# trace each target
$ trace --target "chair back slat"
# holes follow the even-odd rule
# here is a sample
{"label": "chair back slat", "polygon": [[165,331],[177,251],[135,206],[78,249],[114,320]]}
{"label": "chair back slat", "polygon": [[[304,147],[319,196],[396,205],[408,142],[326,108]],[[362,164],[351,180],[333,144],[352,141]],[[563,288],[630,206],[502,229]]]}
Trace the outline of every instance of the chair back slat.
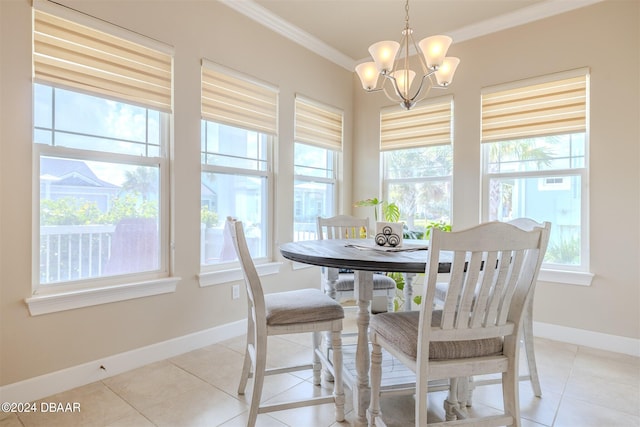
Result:
{"label": "chair back slat", "polygon": [[440,251],[454,251],[451,268],[439,323],[434,321],[431,328],[421,328],[419,341],[427,340],[459,340],[474,336],[490,337],[501,336],[507,331],[515,332],[520,323],[522,310],[512,310],[513,307],[522,307],[533,288],[539,266],[540,251],[545,251],[551,224],[531,227],[528,231],[507,223],[491,222],[461,232],[447,233],[434,229],[429,250],[421,316],[430,316],[433,309]]}
{"label": "chair back slat", "polygon": [[360,218],[344,215],[333,216],[329,218],[317,217],[317,229],[318,239],[359,239],[367,236],[369,220],[368,218]]}

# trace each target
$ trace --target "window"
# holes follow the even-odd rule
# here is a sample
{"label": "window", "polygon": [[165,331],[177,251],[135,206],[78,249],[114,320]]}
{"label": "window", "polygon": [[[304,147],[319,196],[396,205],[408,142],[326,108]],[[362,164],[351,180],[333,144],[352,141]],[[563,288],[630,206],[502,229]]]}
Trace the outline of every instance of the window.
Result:
{"label": "window", "polygon": [[337,167],[339,153],[342,149],[343,129],[343,118],[342,113],[328,107],[301,97],[297,95],[295,103],[294,185],[294,241],[317,239],[316,217],[320,216],[325,217],[336,215],[337,181]]}
{"label": "window", "polygon": [[452,145],[452,97],[446,97],[423,102],[422,106],[406,111],[395,108],[381,111],[381,142],[383,173],[383,199],[397,204],[401,214],[401,219],[411,231],[423,232],[430,223],[451,223],[451,189],[453,158]]}
{"label": "window", "polygon": [[511,85],[484,89],[482,96],[482,118],[484,219],[506,221],[520,217],[529,217],[539,221],[550,221],[552,225],[551,236],[544,262],[544,268],[587,272],[588,266],[587,182],[588,176],[587,140],[588,80],[587,70],[578,70]]}
{"label": "window", "polygon": [[[34,15],[34,123],[33,134],[35,163],[34,168],[39,183],[35,197],[39,202],[39,214],[34,222],[34,295],[66,290],[98,288],[105,285],[139,282],[168,276],[168,165],[169,119],[171,111],[172,58],[169,47],[159,52],[157,42],[150,42],[151,47],[131,40],[147,41],[143,37],[63,8],[57,8],[65,18],[37,9]],[[118,36],[101,30],[112,29]],[[68,20],[69,15],[80,21]]]}
{"label": "window", "polygon": [[243,221],[252,258],[269,259],[271,211],[272,171],[272,153],[277,130],[277,89],[207,61],[203,59],[202,74],[201,168],[201,266],[223,265],[236,260],[235,252],[228,237],[224,233],[224,224],[228,215]]}

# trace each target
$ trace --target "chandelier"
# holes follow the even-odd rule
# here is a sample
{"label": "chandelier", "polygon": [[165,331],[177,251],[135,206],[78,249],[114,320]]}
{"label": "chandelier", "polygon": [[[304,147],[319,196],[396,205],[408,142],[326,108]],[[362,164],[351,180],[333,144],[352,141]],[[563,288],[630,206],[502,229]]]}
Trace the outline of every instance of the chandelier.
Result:
{"label": "chandelier", "polygon": [[[391,101],[398,102],[404,109],[409,110],[429,93],[431,88],[446,88],[451,84],[453,76],[460,61],[457,57],[446,57],[447,50],[452,42],[450,36],[438,35],[424,38],[417,45],[412,35],[413,31],[409,25],[409,5],[407,0],[405,6],[405,25],[400,43],[393,41],[382,41],[372,44],[368,49],[374,61],[359,64],[355,69],[365,90],[369,92],[383,91]],[[378,87],[378,80],[382,75],[382,82]],[[421,76],[416,80],[417,75]]]}

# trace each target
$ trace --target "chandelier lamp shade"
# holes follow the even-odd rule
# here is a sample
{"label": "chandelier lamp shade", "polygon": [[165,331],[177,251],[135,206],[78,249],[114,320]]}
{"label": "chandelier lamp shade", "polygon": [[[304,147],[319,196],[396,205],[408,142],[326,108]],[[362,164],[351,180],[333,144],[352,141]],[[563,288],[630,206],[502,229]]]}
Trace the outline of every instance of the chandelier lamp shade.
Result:
{"label": "chandelier lamp shade", "polygon": [[413,31],[409,25],[409,5],[407,0],[405,6],[406,16],[401,42],[391,41],[382,41],[372,44],[369,48],[369,52],[374,61],[362,63],[356,66],[355,70],[361,81],[363,88],[368,92],[383,91],[389,99],[400,104],[404,109],[408,110],[427,95],[432,88],[445,88],[450,85],[459,62],[459,58],[446,56],[448,49],[452,42],[451,37],[440,35],[427,37],[416,43],[412,35]]}

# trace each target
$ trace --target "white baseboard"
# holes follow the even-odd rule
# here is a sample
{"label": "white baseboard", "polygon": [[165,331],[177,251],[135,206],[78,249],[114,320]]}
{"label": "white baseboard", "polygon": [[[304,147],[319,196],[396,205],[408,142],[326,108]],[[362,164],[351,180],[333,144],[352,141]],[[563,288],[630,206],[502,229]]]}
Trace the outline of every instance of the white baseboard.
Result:
{"label": "white baseboard", "polygon": [[0,387],[0,402],[29,402],[113,376],[151,363],[169,358],[200,348],[226,340],[246,333],[246,320],[241,320],[183,336],[104,358]]}
{"label": "white baseboard", "polygon": [[[209,329],[104,358],[0,387],[0,402],[30,402],[122,373],[151,363],[169,358],[244,334],[246,330],[246,319]],[[538,337],[640,357],[640,340],[539,322],[534,322],[534,335]]]}
{"label": "white baseboard", "polygon": [[640,340],[632,338],[606,334],[592,331],[538,322],[533,322],[533,328],[534,336],[588,347],[640,357]]}

